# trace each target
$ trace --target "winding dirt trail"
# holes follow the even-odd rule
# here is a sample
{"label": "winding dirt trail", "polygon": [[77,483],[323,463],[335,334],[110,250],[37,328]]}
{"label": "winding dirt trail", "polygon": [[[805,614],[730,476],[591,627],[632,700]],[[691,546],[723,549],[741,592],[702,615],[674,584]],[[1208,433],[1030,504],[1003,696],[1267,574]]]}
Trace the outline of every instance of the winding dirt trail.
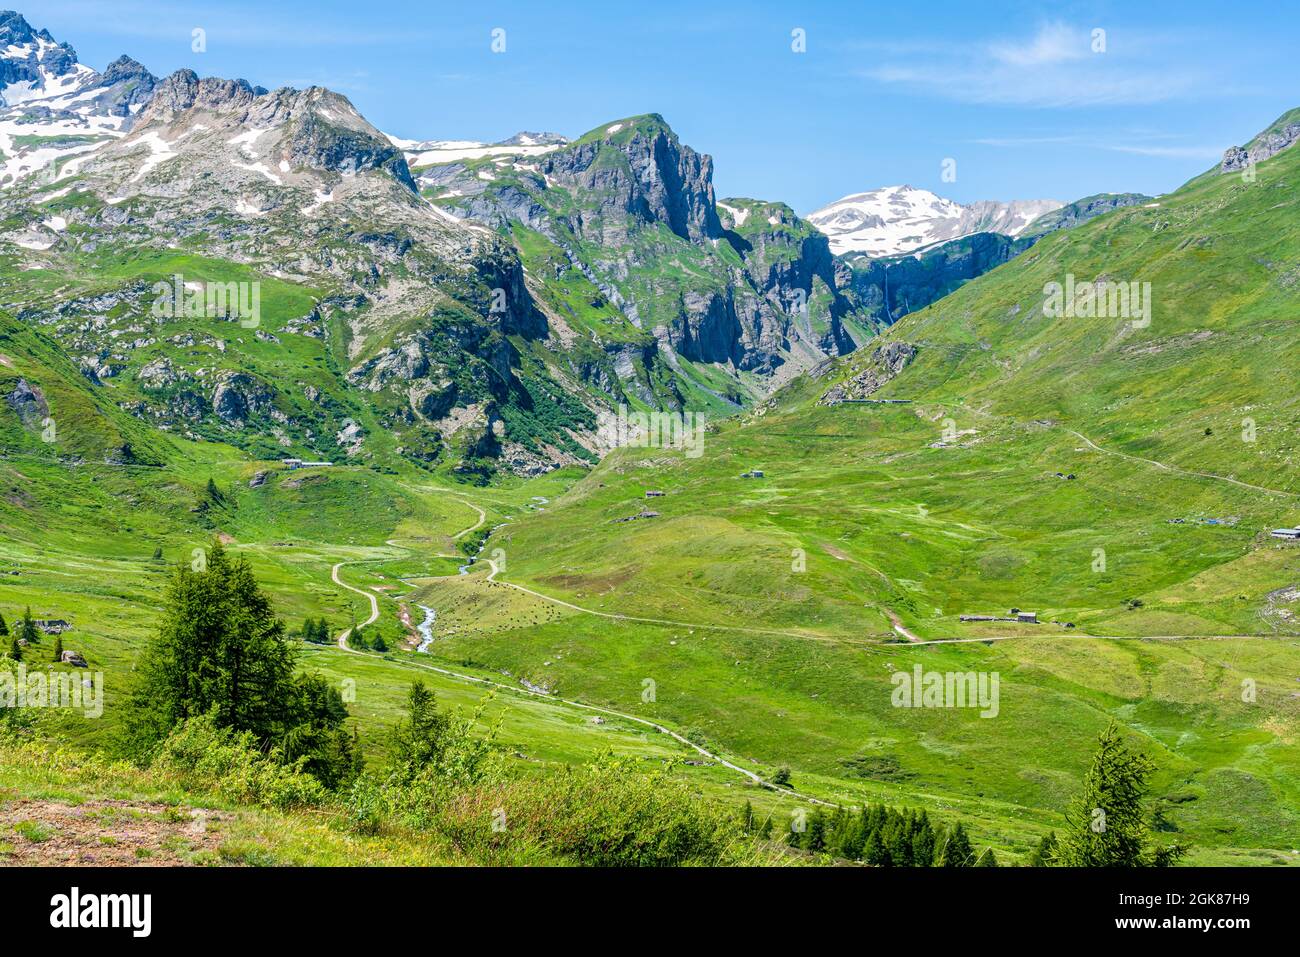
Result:
{"label": "winding dirt trail", "polygon": [[1102,447],[1085,435],[1072,429],[1065,430],[1084,442],[1091,448],[1101,453],[1152,466],[1165,471],[1190,477],[1198,477],[1228,483],[1245,489],[1296,498],[1300,496],[1296,493],[1264,487],[1243,482],[1230,477],[1204,472],[1184,469],[1161,462]]}
{"label": "winding dirt trail", "polygon": [[[586,703],[459,672],[429,664],[411,661],[400,664],[434,672],[447,677],[484,686],[518,695],[522,695],[632,722],[664,734],[717,764],[744,776],[752,782],[769,790],[812,804],[828,807],[841,806],[836,803],[766,782],[757,772],[728,760],[706,749],[666,726],[638,716]],[[366,597],[371,604],[372,612],[367,620],[360,623],[360,627],[366,627],[378,618],[379,610],[376,596],[341,580],[338,570],[348,562],[339,562],[332,567],[331,578],[340,587]],[[362,651],[349,647],[346,641],[352,630],[350,626],[338,635],[337,648],[350,654],[382,658],[380,653]],[[492,563],[492,575],[496,574],[496,565]]]}
{"label": "winding dirt trail", "polygon": [[[371,608],[371,615],[358,626],[364,628],[376,621],[379,616],[379,607],[377,597],[372,593],[345,583],[339,576],[339,569],[346,564],[355,564],[350,562],[339,562],[332,567],[331,576],[334,583],[347,590],[361,595],[369,601]],[[347,651],[352,651],[345,643],[354,629],[350,626],[340,633],[337,640],[338,647]]]}

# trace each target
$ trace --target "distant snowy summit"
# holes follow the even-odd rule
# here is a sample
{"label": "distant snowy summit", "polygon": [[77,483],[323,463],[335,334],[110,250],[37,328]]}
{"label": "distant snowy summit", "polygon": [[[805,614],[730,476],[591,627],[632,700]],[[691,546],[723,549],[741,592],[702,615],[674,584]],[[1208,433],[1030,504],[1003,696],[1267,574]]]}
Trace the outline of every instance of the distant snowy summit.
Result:
{"label": "distant snowy summit", "polygon": [[568,143],[567,139],[559,134],[547,132],[530,132],[524,131],[496,143],[456,140],[430,140],[420,141],[405,139],[389,135],[388,139],[403,152],[410,168],[414,169],[456,161],[508,156],[519,157],[538,156],[555,150]]}
{"label": "distant snowy summit", "polygon": [[835,253],[861,252],[874,258],[898,255],[979,232],[994,232],[1016,236],[1038,217],[1062,207],[1065,203],[1054,200],[981,201],[963,205],[925,190],[902,184],[846,196],[804,217],[827,236]]}

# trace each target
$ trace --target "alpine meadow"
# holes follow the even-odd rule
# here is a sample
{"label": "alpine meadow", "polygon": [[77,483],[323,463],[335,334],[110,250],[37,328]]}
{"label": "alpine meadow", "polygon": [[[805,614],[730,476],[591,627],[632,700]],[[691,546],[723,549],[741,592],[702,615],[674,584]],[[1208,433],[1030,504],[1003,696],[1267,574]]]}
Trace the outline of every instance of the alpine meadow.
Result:
{"label": "alpine meadow", "polygon": [[[0,866],[451,866],[835,868],[847,884],[886,869],[998,867],[1071,869],[1300,866],[1300,135],[1293,11],[1233,25],[1232,43],[1260,46],[1258,76],[1219,78],[1197,42],[1231,18],[1193,2],[1182,31],[1104,2],[1071,16],[1007,2],[1004,15],[942,4],[935,16],[830,2],[810,13],[773,4],[633,11],[580,3],[548,20],[538,9],[360,11],[335,4],[254,13],[237,3],[183,11],[148,2],[0,12]],[[136,43],[141,60],[98,53]]]}

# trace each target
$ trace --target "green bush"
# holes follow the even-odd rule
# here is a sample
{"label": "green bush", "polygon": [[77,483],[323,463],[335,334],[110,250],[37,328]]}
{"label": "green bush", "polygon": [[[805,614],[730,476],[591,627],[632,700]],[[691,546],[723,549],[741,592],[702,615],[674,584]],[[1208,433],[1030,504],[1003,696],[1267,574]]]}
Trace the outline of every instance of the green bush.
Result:
{"label": "green bush", "polygon": [[752,844],[744,838],[737,822],[698,800],[685,785],[671,778],[666,768],[647,773],[636,769],[632,761],[607,755],[591,764],[532,785],[523,791],[524,824],[533,825],[540,840],[556,853],[579,864],[608,867],[706,865],[735,864],[752,852]]}
{"label": "green bush", "polygon": [[317,779],[303,770],[304,758],[291,763],[282,763],[278,749],[266,755],[258,751],[252,734],[219,727],[214,715],[209,714],[185,720],[163,741],[151,764],[152,770],[174,781],[186,791],[207,791],[230,801],[280,809],[320,805],[327,799],[327,790]]}

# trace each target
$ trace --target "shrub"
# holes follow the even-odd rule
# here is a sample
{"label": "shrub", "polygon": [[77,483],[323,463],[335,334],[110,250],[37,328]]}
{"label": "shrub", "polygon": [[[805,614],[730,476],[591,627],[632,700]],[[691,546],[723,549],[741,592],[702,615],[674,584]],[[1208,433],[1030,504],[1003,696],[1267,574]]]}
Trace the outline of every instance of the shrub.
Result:
{"label": "shrub", "polygon": [[303,771],[304,758],[290,764],[282,763],[278,749],[266,755],[258,751],[252,734],[219,727],[213,713],[184,720],[163,742],[151,764],[151,770],[175,781],[182,789],[210,792],[230,801],[280,809],[321,805],[327,797],[326,789],[317,779]]}

